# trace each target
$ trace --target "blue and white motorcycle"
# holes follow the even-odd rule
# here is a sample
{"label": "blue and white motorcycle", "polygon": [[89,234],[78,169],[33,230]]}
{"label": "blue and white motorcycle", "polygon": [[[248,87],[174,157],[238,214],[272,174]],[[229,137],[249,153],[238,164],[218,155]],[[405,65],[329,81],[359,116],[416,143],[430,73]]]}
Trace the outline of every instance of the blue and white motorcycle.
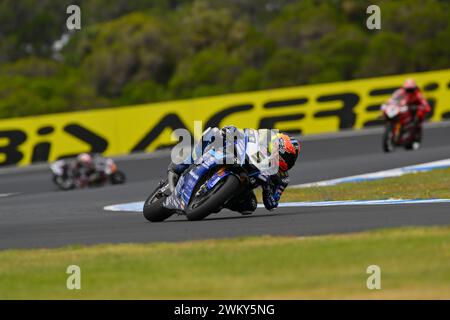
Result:
{"label": "blue and white motorcycle", "polygon": [[270,175],[278,170],[278,158],[270,155],[278,155],[278,151],[270,154],[267,149],[267,143],[261,143],[262,139],[268,142],[267,133],[262,134],[260,130],[253,130],[245,129],[242,139],[235,139],[231,142],[234,146],[230,156],[228,139],[225,139],[226,143],[220,148],[213,144],[208,145],[203,152],[183,173],[174,187],[170,187],[168,179],[161,181],[156,189],[150,195],[144,203],[143,212],[146,219],[152,222],[158,222],[163,221],[174,214],[185,215],[189,221],[202,220],[212,213],[217,213],[231,203],[235,197],[248,190],[253,190],[261,184],[260,178],[262,174]]}

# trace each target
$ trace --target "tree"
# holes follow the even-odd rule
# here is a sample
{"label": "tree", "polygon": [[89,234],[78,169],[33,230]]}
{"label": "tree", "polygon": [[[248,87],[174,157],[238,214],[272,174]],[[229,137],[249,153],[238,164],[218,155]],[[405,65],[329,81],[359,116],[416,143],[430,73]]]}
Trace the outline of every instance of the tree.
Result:
{"label": "tree", "polygon": [[203,50],[191,58],[183,60],[178,66],[176,72],[170,82],[169,88],[171,89],[174,95],[182,98],[217,94],[229,92],[232,88],[234,82],[240,75],[244,67],[240,62],[238,58],[232,55],[228,54],[224,47],[218,48],[211,48]]}
{"label": "tree", "polygon": [[268,31],[269,36],[277,40],[278,44],[282,47],[288,47],[295,48],[302,51],[309,50],[310,46],[316,41],[327,34],[334,33],[342,20],[337,12],[329,2],[316,1],[312,0],[305,0],[300,2],[296,2],[283,8],[282,12],[272,21],[268,25]]}
{"label": "tree", "polygon": [[372,38],[369,44],[366,55],[362,59],[358,70],[355,75],[358,77],[364,77],[389,75],[414,71],[413,58],[413,52],[407,47],[406,40],[401,35],[385,31],[383,31]]}
{"label": "tree", "polygon": [[85,77],[90,80],[99,93],[107,97],[117,98],[122,92],[123,87],[130,82],[145,81],[150,80],[160,84],[166,84],[173,73],[174,63],[173,52],[168,32],[162,23],[154,17],[139,13],[133,13],[106,23],[99,24],[81,31],[78,35],[71,40],[64,52],[68,62],[76,66],[80,66]]}

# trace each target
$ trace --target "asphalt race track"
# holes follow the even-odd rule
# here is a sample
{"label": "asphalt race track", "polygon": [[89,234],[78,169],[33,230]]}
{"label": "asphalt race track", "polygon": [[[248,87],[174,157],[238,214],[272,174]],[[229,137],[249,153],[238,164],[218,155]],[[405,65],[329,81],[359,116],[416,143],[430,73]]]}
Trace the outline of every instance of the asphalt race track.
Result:
{"label": "asphalt race track", "polygon": [[[112,186],[65,192],[59,191],[51,184],[49,168],[42,166],[20,169],[0,169],[0,194],[13,193],[18,194],[0,198],[0,249],[48,247],[83,244],[164,241],[178,241],[196,239],[259,235],[293,235],[297,236],[352,232],[375,228],[414,225],[429,225],[450,224],[450,204],[420,204],[354,207],[350,206],[278,209],[274,213],[259,209],[251,216],[243,216],[225,210],[199,222],[189,222],[182,216],[175,216],[162,223],[149,223],[140,213],[111,212],[101,209],[107,205],[144,200],[160,179],[164,177],[170,154],[164,152],[148,156],[134,156],[117,160],[119,166],[127,173],[128,183],[122,186]],[[381,149],[381,130],[373,129],[356,133],[343,133],[335,136],[307,137],[302,144],[302,155],[291,175],[293,184],[312,182],[450,158],[450,124],[427,127],[422,149],[414,152],[400,149],[392,154],[384,154]]]}

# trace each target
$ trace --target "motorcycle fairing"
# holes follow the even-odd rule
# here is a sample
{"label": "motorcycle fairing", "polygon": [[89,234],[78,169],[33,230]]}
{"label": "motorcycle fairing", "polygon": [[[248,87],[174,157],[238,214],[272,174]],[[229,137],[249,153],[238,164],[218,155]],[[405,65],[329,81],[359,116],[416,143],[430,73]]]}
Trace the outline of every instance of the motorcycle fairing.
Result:
{"label": "motorcycle fairing", "polygon": [[168,197],[166,199],[163,205],[167,208],[171,209],[182,210],[182,212],[190,201],[194,189],[201,177],[202,177],[212,168],[217,164],[209,153],[203,156],[204,160],[202,163],[197,163],[190,166],[180,177],[177,183],[177,185],[173,193]]}
{"label": "motorcycle fairing", "polygon": [[65,161],[63,160],[59,160],[50,164],[50,168],[55,175],[59,176],[63,175],[63,167],[65,163]]}
{"label": "motorcycle fairing", "polygon": [[207,182],[206,186],[208,190],[211,190],[219,181],[232,174],[234,174],[230,171],[225,169],[225,167],[224,167],[220,169],[207,181]]}

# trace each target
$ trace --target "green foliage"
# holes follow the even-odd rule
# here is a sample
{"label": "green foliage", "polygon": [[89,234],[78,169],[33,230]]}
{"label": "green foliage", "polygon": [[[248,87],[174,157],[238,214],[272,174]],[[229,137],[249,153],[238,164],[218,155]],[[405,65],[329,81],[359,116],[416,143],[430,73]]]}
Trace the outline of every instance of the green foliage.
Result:
{"label": "green foliage", "polygon": [[276,39],[279,45],[295,48],[302,52],[308,50],[313,43],[325,35],[335,33],[342,19],[338,12],[333,7],[330,2],[309,0],[298,1],[285,7],[281,13],[268,25],[268,31],[269,35]]}
{"label": "green foliage", "polygon": [[80,67],[86,77],[96,89],[99,94],[109,97],[119,97],[123,88],[130,82],[151,80],[160,83],[166,83],[174,67],[174,63],[171,44],[164,26],[155,18],[139,13],[131,14],[108,22],[93,26],[91,30],[87,30],[86,35],[87,39],[83,39],[68,47],[66,51],[70,51],[72,61]]}
{"label": "green foliage", "polygon": [[179,25],[177,28],[181,36],[181,43],[184,49],[183,54],[192,54],[211,47],[222,46],[228,50],[232,50],[240,45],[244,46],[248,27],[245,21],[237,20],[233,18],[230,10],[226,8],[214,8],[206,0],[198,0],[188,7],[184,7],[177,15],[179,18]]}
{"label": "green foliage", "polygon": [[335,32],[324,36],[319,40],[315,42],[311,51],[310,58],[321,66],[308,78],[314,83],[344,80],[349,80],[355,78],[356,67],[367,53],[366,50],[369,40],[367,36],[360,29],[353,25],[349,24],[342,24]]}
{"label": "green foliage", "polygon": [[381,75],[386,75],[413,71],[414,67],[412,63],[414,53],[410,51],[406,45],[406,41],[401,35],[390,32],[384,32],[376,35],[372,40],[369,45],[367,53],[362,60],[357,75],[364,77],[374,74]]}
{"label": "green foliage", "polygon": [[121,96],[116,100],[114,104],[118,105],[137,104],[144,103],[150,101],[159,101],[172,99],[171,98],[169,91],[163,86],[150,80],[139,82],[132,82],[126,85],[123,90]]}
{"label": "green foliage", "polygon": [[303,84],[307,82],[308,75],[306,69],[310,69],[311,67],[306,59],[306,56],[299,51],[291,48],[282,48],[274,53],[274,55],[269,59],[264,68],[263,74],[262,87],[266,88],[281,87],[285,86]]}
{"label": "green foliage", "polygon": [[200,96],[210,91],[214,94],[224,93],[230,90],[235,79],[244,67],[238,58],[232,55],[227,53],[225,49],[221,48],[213,48],[203,50],[189,59],[187,59],[180,63],[170,83],[170,88],[177,96],[184,97]]}
{"label": "green foliage", "polygon": [[[450,2],[438,0],[246,0],[70,0],[2,0],[0,4],[0,118],[101,107],[132,104],[325,82],[446,68],[450,67]],[[69,33],[66,29],[66,9],[69,4],[80,5],[82,14],[82,30]],[[371,31],[366,28],[366,7],[371,4],[380,5],[382,14],[382,31]],[[60,52],[54,49],[55,42],[64,36],[70,39]]]}
{"label": "green foliage", "polygon": [[75,4],[79,1],[62,0],[58,1],[46,0],[40,0],[37,4],[37,0],[2,0],[0,3],[0,50],[0,63],[19,59],[30,55],[47,56],[51,56],[51,43],[61,35],[65,27],[66,13],[66,9],[69,4]]}
{"label": "green foliage", "polygon": [[24,116],[35,114],[41,114],[74,110],[90,107],[103,107],[108,105],[107,100],[98,96],[94,89],[90,86],[85,84],[77,71],[60,63],[50,60],[31,58],[18,61],[14,63],[2,66],[0,70],[0,118]]}

